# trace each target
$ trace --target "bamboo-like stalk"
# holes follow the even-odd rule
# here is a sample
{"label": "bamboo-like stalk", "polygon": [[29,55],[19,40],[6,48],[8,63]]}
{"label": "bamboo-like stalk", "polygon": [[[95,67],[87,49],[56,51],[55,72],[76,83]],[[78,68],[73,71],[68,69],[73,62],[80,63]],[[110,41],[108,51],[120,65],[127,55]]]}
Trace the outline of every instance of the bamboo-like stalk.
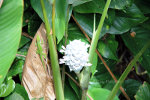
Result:
{"label": "bamboo-like stalk", "polygon": [[[105,18],[107,14],[107,13],[111,0],[107,0],[106,4],[101,17],[100,22],[97,29],[95,33],[93,33],[93,36],[90,49],[89,52],[89,59],[90,63],[92,63],[94,54],[96,49],[99,37],[102,29]],[[85,95],[87,91],[90,78],[91,71],[91,67],[86,67],[82,72],[80,76],[80,84],[82,88],[82,92],[83,90],[82,95],[82,100],[86,100],[86,96],[85,98],[86,95]]]}
{"label": "bamboo-like stalk", "polygon": [[150,41],[148,41],[141,50],[134,58],[128,65],[127,67],[117,82],[114,87],[107,99],[108,100],[113,100],[113,98],[114,98],[116,94],[119,89],[119,88],[122,84],[129,73],[132,68],[135,64],[145,51],[150,45]]}
{"label": "bamboo-like stalk", "polygon": [[49,48],[51,63],[53,75],[54,85],[56,97],[57,100],[64,100],[64,95],[62,87],[61,77],[60,73],[60,69],[58,61],[58,57],[56,49],[55,44],[52,33],[52,30],[50,28],[50,24],[49,24],[45,8],[44,1],[42,0],[40,0],[41,2],[42,9],[44,18],[47,36]]}
{"label": "bamboo-like stalk", "polygon": [[55,45],[56,45],[56,39],[55,26],[55,5],[56,1],[54,0],[53,0],[52,9],[52,29],[53,37]]}

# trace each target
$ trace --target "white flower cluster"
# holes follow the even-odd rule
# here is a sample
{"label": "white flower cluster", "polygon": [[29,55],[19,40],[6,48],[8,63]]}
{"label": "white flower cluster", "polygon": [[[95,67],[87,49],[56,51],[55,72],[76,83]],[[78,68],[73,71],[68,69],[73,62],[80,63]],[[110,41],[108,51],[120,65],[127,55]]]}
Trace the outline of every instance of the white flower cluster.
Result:
{"label": "white flower cluster", "polygon": [[89,64],[88,61],[89,63],[88,56],[89,58],[88,49],[90,46],[90,45],[83,42],[80,41],[82,40],[72,40],[74,41],[70,41],[70,42],[66,47],[66,49],[63,45],[62,48],[60,51],[60,52],[64,53],[63,59],[60,59],[60,64],[63,64],[64,63],[69,66],[70,71],[74,71],[75,73],[79,73],[82,68],[87,66],[91,66],[90,62]]}

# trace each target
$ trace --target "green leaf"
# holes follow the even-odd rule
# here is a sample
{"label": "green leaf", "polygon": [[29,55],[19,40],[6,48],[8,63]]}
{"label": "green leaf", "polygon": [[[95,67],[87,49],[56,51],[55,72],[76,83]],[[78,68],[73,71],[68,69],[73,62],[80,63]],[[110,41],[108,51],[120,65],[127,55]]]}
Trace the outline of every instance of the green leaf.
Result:
{"label": "green leaf", "polygon": [[[98,88],[89,88],[88,91],[88,93],[93,100],[99,100],[99,99],[103,100],[107,100],[107,98],[109,94],[111,91],[107,90],[108,89]],[[115,100],[119,100],[117,96],[113,99]],[[91,100],[87,97],[88,99],[86,100]]]}
{"label": "green leaf", "polygon": [[22,80],[22,73],[20,73],[19,75],[20,83]]}
{"label": "green leaf", "polygon": [[149,96],[150,92],[150,85],[148,83],[144,82],[145,83],[141,86],[140,87],[135,96],[135,99],[138,100],[150,100],[150,94]]}
{"label": "green leaf", "polygon": [[[109,73],[103,73],[103,75],[101,76],[92,77],[92,79],[91,79],[89,84],[89,88],[104,88],[111,91],[113,88],[115,84],[115,81],[110,77],[108,76],[110,76]],[[117,96],[119,96],[121,92],[120,89],[117,93]],[[103,79],[100,79],[101,78]]]}
{"label": "green leaf", "polygon": [[150,6],[149,5],[150,1],[148,0],[136,0],[134,1],[135,3],[140,9],[144,14],[149,14],[150,12]]}
{"label": "green leaf", "polygon": [[29,5],[28,2],[31,2],[29,0],[25,0],[24,6],[24,10],[23,23],[23,27],[27,25],[29,20],[33,14],[33,9],[31,10],[32,9],[28,9]]}
{"label": "green leaf", "polygon": [[115,36],[114,35],[110,35],[107,39],[106,37],[106,40],[102,41],[104,40],[100,40],[98,43],[98,50],[103,57],[115,60],[118,60],[118,58],[116,54],[117,53],[118,43],[115,39]]}
{"label": "green leaf", "polygon": [[19,46],[19,48],[23,47],[24,45],[30,41],[30,39],[24,36],[21,36],[21,40]]}
{"label": "green leaf", "polygon": [[[63,37],[65,32],[66,13],[67,13],[67,4],[66,0],[65,2],[61,0],[56,0],[56,7],[55,11],[56,15],[55,20],[55,29],[57,40],[58,40],[57,42],[58,44]],[[41,6],[40,1],[41,0],[29,0],[31,1],[31,5],[33,8],[37,13],[44,22],[44,19]],[[49,22],[51,25],[52,27],[52,5],[47,1],[49,0],[44,0],[45,8],[46,8],[47,16],[49,20]]]}
{"label": "green leaf", "polygon": [[133,2],[133,0],[112,0],[110,4],[110,8],[117,9],[122,10],[120,9],[125,9],[127,7],[131,6],[131,5]]}
{"label": "green leaf", "polygon": [[8,71],[8,70],[12,63],[16,55],[16,53],[18,48],[21,35],[22,28],[22,24],[23,8],[23,0],[4,0],[2,7],[0,9],[0,48],[1,46],[0,53],[0,84],[2,83]]}
{"label": "green leaf", "polygon": [[78,100],[77,97],[74,92],[71,88],[72,87],[70,87],[67,85],[65,85],[65,90],[64,88],[65,91],[64,92],[65,100]]}
{"label": "green leaf", "polygon": [[83,4],[87,2],[91,1],[93,0],[68,0],[68,4],[72,4],[73,7]]}
{"label": "green leaf", "polygon": [[130,28],[131,28],[141,23],[142,23],[148,19],[148,18],[144,16],[144,15],[140,10],[135,4],[131,4],[133,5],[129,7],[122,11],[118,13],[117,14],[117,15],[114,21],[112,26],[110,28],[108,32],[108,33],[113,34],[122,34],[130,30]]}
{"label": "green leaf", "polygon": [[111,9],[109,9],[108,14],[106,18],[105,23],[107,25],[106,29],[108,26],[108,30],[107,28],[108,31],[110,25],[112,25],[115,19],[116,15],[116,14],[115,10]]}
{"label": "green leaf", "polygon": [[30,6],[30,1],[28,0],[24,0],[24,11],[26,11]]}
{"label": "green leaf", "polygon": [[131,5],[131,6],[123,10],[125,15],[132,18],[139,18],[144,19],[146,17],[144,15],[138,7],[134,4]]}
{"label": "green leaf", "polygon": [[[32,8],[33,8],[43,21],[44,23],[44,19],[42,10],[40,0],[30,0]],[[49,0],[44,0],[45,7],[46,11],[49,21],[50,25],[52,22],[52,7],[48,1]]]}
{"label": "green leaf", "polygon": [[126,92],[131,99],[132,100],[134,100],[134,96],[138,90],[141,84],[141,83],[137,81],[132,79],[128,79],[127,81],[126,79],[123,85],[124,88]]}
{"label": "green leaf", "polygon": [[[142,27],[135,27],[131,29],[131,32],[135,32],[136,33],[134,37],[131,36],[130,33],[125,33],[127,34],[122,35],[123,40],[125,44],[134,56],[141,50],[142,47],[143,49],[144,44],[148,41],[150,37],[149,30],[146,29]],[[150,58],[150,49],[147,49],[140,58],[139,61],[142,67],[149,72],[150,72],[150,66],[149,68],[150,64],[149,60]]]}
{"label": "green leaf", "polygon": [[36,14],[38,13],[33,13],[32,16],[27,20],[29,20],[28,25],[28,34],[33,37],[35,36],[35,34],[39,28],[42,22],[38,15]]}
{"label": "green leaf", "polygon": [[101,14],[103,10],[105,3],[105,1],[103,0],[93,0],[89,2],[87,2],[85,3],[77,6],[73,8],[74,11],[80,13],[100,13]]}
{"label": "green leaf", "polygon": [[89,88],[101,88],[101,86],[100,82],[97,78],[93,76],[94,77],[91,77],[89,84]]}
{"label": "green leaf", "polygon": [[5,98],[4,100],[25,100],[21,95],[15,92],[14,93]]}
{"label": "green leaf", "polygon": [[130,30],[128,29],[130,29],[132,24],[129,20],[128,18],[122,17],[118,17],[118,15],[115,19],[113,24],[110,28],[108,32],[108,33],[113,34],[122,34],[128,31]]}
{"label": "green leaf", "polygon": [[[116,84],[114,80],[112,79],[109,80],[108,79],[103,87],[103,88],[107,89],[111,91],[115,85]],[[117,94],[115,95],[119,96],[121,94],[121,90],[118,90]]]}
{"label": "green leaf", "polygon": [[16,61],[14,65],[13,63],[13,65],[9,71],[8,73],[8,77],[16,76],[17,74],[22,73],[24,64],[24,61],[22,60],[18,60],[17,63]]}
{"label": "green leaf", "polygon": [[10,77],[5,80],[7,81],[4,81],[4,83],[0,85],[0,97],[5,97],[9,95],[14,89],[15,87],[15,82],[10,78],[12,77]]}
{"label": "green leaf", "polygon": [[[81,40],[83,42],[88,43],[88,41],[86,37],[84,36],[80,30],[76,25],[76,24],[69,23],[68,30],[67,45],[69,42],[70,41],[77,40]],[[62,45],[65,46],[65,38],[63,38],[63,39],[58,45],[58,50],[59,52],[62,47]]]}
{"label": "green leaf", "polygon": [[150,26],[149,22],[150,24],[150,19],[149,19],[143,23],[142,26],[143,27],[146,29],[150,30]]}
{"label": "green leaf", "polygon": [[[105,85],[102,87],[111,91],[115,85],[115,81],[112,79],[110,80],[108,80],[106,84],[107,85]],[[121,93],[120,89],[117,95]]]}
{"label": "green leaf", "polygon": [[96,82],[97,85],[97,81],[100,85],[101,86],[103,86],[109,83],[111,79],[111,77],[109,73],[107,72],[105,73],[104,73],[100,75],[96,74],[91,80],[93,81],[91,82]]}
{"label": "green leaf", "polygon": [[[73,10],[79,13],[100,13],[101,14],[104,8],[105,2],[105,0],[93,0],[89,2],[86,2],[86,3],[76,6],[75,6]],[[109,8],[121,10],[131,6],[133,2],[133,0],[112,0]]]}
{"label": "green leaf", "polygon": [[81,39],[81,41],[87,42],[88,40],[86,38],[77,26],[76,24],[70,23],[69,25],[68,32],[68,36],[67,40],[70,41],[77,39],[79,39],[77,40]]}
{"label": "green leaf", "polygon": [[[112,78],[105,67],[101,60],[99,58],[98,62],[99,62],[96,69],[97,71],[94,76],[94,78],[93,76],[91,80],[92,84],[94,82],[98,83],[97,82],[102,86],[100,87],[106,87],[104,86],[110,83],[112,83]],[[112,72],[115,71],[116,61],[109,59],[104,58],[105,61],[109,67]]]}
{"label": "green leaf", "polygon": [[65,27],[66,19],[67,15],[66,17],[67,13],[67,6],[68,8],[67,1],[65,0],[66,1],[60,0],[56,0],[56,9],[55,14],[56,12],[55,24],[55,28],[56,34],[58,41],[57,42],[58,44],[63,37],[65,33]]}
{"label": "green leaf", "polygon": [[78,97],[78,99],[82,99],[79,97],[81,97],[80,93],[80,89],[70,78],[68,79],[71,86]]}
{"label": "green leaf", "polygon": [[109,31],[108,32],[108,33],[113,34],[122,34],[128,31],[130,31],[128,30],[134,26],[139,25],[137,24],[141,23],[147,19],[142,20],[144,19],[135,18],[131,18],[121,17],[116,17],[114,22],[112,26],[111,26]]}
{"label": "green leaf", "polygon": [[[132,4],[132,5],[123,10],[119,11],[115,13],[115,11],[110,9],[108,13],[107,19],[106,19],[100,35],[100,38],[106,34],[106,33],[115,34],[122,34],[128,31],[133,27],[141,23],[142,23],[148,19],[148,18],[144,16],[144,15],[140,10],[135,4]],[[74,16],[79,24],[80,24],[83,29],[87,34],[88,35],[91,37],[92,37],[93,31],[93,23],[94,17],[93,19],[93,14],[83,14],[75,13],[74,11]],[[96,17],[96,27],[97,27],[99,23],[100,15],[97,14]]]}
{"label": "green leaf", "polygon": [[[93,32],[93,28],[94,18],[94,14],[83,14],[75,13],[74,11],[74,17],[75,17],[77,21],[85,32],[86,32],[88,36],[92,38]],[[109,30],[110,25],[114,23],[113,22],[115,18],[115,14],[114,10],[109,10],[108,15],[102,29],[102,31],[100,35],[100,38],[106,34]],[[96,27],[97,29],[100,20],[100,16],[101,17],[98,13],[96,16],[96,21],[95,25],[96,23]]]}
{"label": "green leaf", "polygon": [[98,71],[96,69],[98,61],[98,56],[96,52],[95,51],[93,58],[93,60],[91,68],[92,76],[94,76],[94,74]]}
{"label": "green leaf", "polygon": [[[74,17],[75,17],[77,21],[83,29],[87,34],[88,35],[91,37],[92,37],[93,31],[94,15],[95,14],[84,14],[74,13]],[[95,21],[97,22],[97,20]],[[97,23],[95,24],[97,25]],[[87,18],[87,16],[88,16],[88,17]],[[97,18],[96,17],[96,19],[97,19]]]}
{"label": "green leaf", "polygon": [[28,95],[24,87],[19,84],[16,84],[15,89],[14,91],[19,94],[25,99],[23,100],[29,100]]}
{"label": "green leaf", "polygon": [[[26,56],[30,45],[31,43],[32,42],[27,42],[29,43],[26,43],[23,47],[18,50],[17,54],[23,55]],[[17,59],[20,59],[25,60],[25,57],[20,56],[16,56]]]}

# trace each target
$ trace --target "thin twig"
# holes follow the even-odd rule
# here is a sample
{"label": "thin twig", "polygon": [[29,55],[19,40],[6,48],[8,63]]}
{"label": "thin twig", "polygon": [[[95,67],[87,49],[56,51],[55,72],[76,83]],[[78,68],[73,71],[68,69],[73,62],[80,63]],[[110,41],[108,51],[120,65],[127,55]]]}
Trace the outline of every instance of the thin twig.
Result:
{"label": "thin twig", "polygon": [[[68,6],[67,11],[67,19],[65,25],[66,26],[65,29],[65,48],[67,44],[68,32],[68,26],[69,12],[70,6]],[[63,64],[62,75],[62,82],[63,88],[64,90],[65,77],[65,64]]]}
{"label": "thin twig", "polygon": [[76,85],[81,88],[78,82],[70,75],[66,72],[65,73]]}
{"label": "thin twig", "polygon": [[26,56],[20,54],[16,54],[16,56],[18,56],[26,58]]}
{"label": "thin twig", "polygon": [[31,39],[33,39],[33,37],[28,34],[24,32],[22,32],[22,35]]}
{"label": "thin twig", "polygon": [[89,96],[87,92],[87,96],[88,96],[90,100],[94,100],[90,95]]}
{"label": "thin twig", "polygon": [[[101,55],[97,49],[96,48],[96,52],[101,60],[108,71],[112,77],[115,81],[116,84],[117,80],[117,79],[111,71],[110,69]],[[91,41],[91,39],[89,37],[80,25],[77,21],[73,15],[71,15],[73,19],[80,29],[85,36],[88,40],[90,43]],[[122,86],[120,86],[120,89],[126,98],[128,100],[130,100],[129,96],[127,94],[124,90]]]}

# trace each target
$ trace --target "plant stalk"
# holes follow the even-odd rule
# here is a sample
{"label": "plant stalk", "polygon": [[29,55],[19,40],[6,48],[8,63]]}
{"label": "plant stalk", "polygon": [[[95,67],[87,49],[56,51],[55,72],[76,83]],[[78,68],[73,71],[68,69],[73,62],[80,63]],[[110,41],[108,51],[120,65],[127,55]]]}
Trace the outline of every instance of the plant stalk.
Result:
{"label": "plant stalk", "polygon": [[129,73],[132,68],[135,64],[145,51],[150,45],[150,41],[148,41],[141,50],[134,58],[128,65],[127,67],[117,82],[110,94],[107,99],[108,100],[113,100],[113,98],[114,98],[116,94],[119,89],[119,88],[122,84]]}
{"label": "plant stalk", "polygon": [[[90,49],[89,52],[89,61],[92,65],[93,59],[93,58],[97,45],[99,38],[103,25],[105,18],[107,14],[107,13],[111,0],[107,0],[106,4],[101,17],[98,27],[96,31],[96,32],[93,33],[93,36]],[[91,71],[91,67],[86,67],[82,72],[80,76],[80,83],[82,90],[86,90],[87,91],[90,78]],[[86,96],[87,95],[83,95],[86,94],[87,93],[83,92],[84,94],[82,94],[82,96]],[[86,97],[82,97],[83,99],[81,100],[86,100]]]}
{"label": "plant stalk", "polygon": [[62,87],[61,77],[60,73],[60,69],[58,61],[58,57],[56,49],[55,44],[52,33],[52,30],[50,28],[50,24],[49,24],[45,8],[44,1],[42,0],[40,0],[41,2],[42,9],[45,23],[46,30],[47,34],[46,34],[47,36],[49,48],[51,63],[53,74],[54,85],[56,97],[57,100],[64,100],[64,95]]}
{"label": "plant stalk", "polygon": [[[65,48],[67,44],[68,32],[68,25],[69,21],[68,23],[69,19],[68,21],[69,17],[69,12],[70,6],[68,4],[67,12],[67,16],[65,26]],[[65,78],[65,64],[63,64],[62,73],[62,82],[63,88],[64,90]]]}
{"label": "plant stalk", "polygon": [[86,90],[82,90],[82,96],[81,100],[87,100],[87,88]]}
{"label": "plant stalk", "polygon": [[53,37],[55,44],[56,47],[56,39],[55,26],[55,2],[57,1],[53,0],[52,9],[52,29]]}

